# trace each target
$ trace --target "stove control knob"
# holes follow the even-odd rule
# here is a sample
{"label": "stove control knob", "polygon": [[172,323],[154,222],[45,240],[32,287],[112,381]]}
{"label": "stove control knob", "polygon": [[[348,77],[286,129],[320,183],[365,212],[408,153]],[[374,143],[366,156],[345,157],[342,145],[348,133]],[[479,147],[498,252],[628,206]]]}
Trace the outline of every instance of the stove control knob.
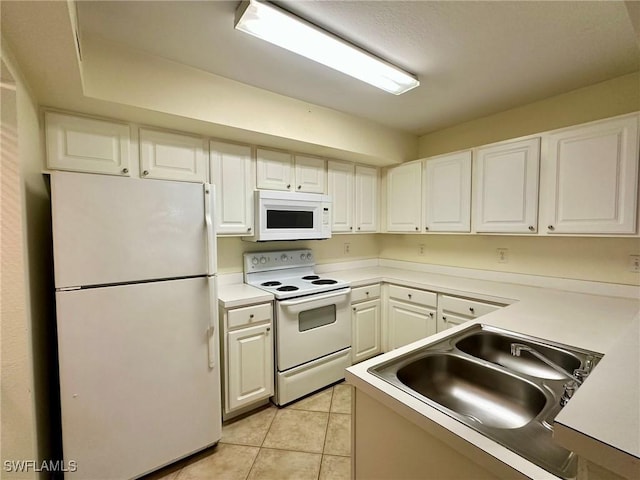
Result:
{"label": "stove control knob", "polygon": [[303,252],[301,255],[300,253],[300,260],[303,260],[301,261],[305,260],[306,256]]}
{"label": "stove control knob", "polygon": [[258,265],[259,264],[259,260],[258,257],[254,257],[256,256],[252,257],[251,263],[254,265]]}
{"label": "stove control knob", "polygon": [[281,261],[285,262],[289,259],[288,258],[287,254],[282,254],[281,257]]}
{"label": "stove control knob", "polygon": [[263,256],[261,256],[260,259],[260,263],[262,264],[266,264],[267,262],[267,258]]}
{"label": "stove control knob", "polygon": [[312,254],[311,253],[307,253],[306,255],[306,259],[309,260],[313,259],[312,258]]}

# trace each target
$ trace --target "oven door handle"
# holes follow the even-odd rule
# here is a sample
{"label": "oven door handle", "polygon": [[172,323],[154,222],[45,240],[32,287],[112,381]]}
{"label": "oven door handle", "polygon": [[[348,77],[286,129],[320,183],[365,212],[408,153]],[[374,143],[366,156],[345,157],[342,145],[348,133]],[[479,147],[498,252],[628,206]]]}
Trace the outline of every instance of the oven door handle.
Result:
{"label": "oven door handle", "polygon": [[293,306],[309,302],[310,301],[318,301],[332,298],[337,297],[345,296],[350,293],[351,289],[350,287],[349,287],[323,295],[310,295],[294,300],[287,300],[279,301],[278,303],[280,306],[287,307]]}

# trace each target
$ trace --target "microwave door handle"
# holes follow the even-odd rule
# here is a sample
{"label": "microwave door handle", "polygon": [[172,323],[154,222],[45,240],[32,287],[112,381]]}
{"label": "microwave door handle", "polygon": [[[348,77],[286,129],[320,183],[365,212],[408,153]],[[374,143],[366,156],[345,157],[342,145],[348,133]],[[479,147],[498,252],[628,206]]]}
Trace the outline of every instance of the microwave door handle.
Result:
{"label": "microwave door handle", "polygon": [[336,292],[331,292],[327,294],[323,295],[319,295],[307,296],[300,299],[279,301],[278,304],[284,307],[288,307],[306,303],[310,301],[315,301],[324,300],[332,298],[345,296],[350,293],[351,289],[349,286],[348,288],[340,290]]}

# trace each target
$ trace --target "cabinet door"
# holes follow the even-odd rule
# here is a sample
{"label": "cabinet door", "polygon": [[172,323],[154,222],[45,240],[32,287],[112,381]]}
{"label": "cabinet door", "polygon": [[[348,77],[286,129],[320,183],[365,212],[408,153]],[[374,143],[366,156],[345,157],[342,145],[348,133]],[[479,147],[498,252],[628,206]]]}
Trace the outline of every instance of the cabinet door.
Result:
{"label": "cabinet door", "polygon": [[253,195],[255,185],[255,179],[250,146],[237,145],[210,141],[211,181],[216,187],[216,226],[218,234],[252,234],[254,210]]}
{"label": "cabinet door", "polygon": [[598,234],[636,233],[636,218],[638,178],[638,115],[628,117],[614,119],[551,133],[548,137],[548,161],[544,180],[549,200],[546,216],[545,228],[548,233],[575,233]]}
{"label": "cabinet door", "polygon": [[438,323],[438,332],[454,327],[463,323],[471,319],[460,315],[450,314],[451,313],[440,316]]}
{"label": "cabinet door", "polygon": [[333,203],[332,222],[332,232],[353,232],[353,221],[354,179],[354,168],[353,164],[333,161],[328,161],[328,193],[331,198]]}
{"label": "cabinet door", "polygon": [[381,352],[381,319],[380,315],[381,303],[379,299],[355,304],[352,308],[352,359],[354,364],[371,357]]}
{"label": "cabinet door", "polygon": [[296,155],[295,160],[295,179],[296,191],[311,193],[326,193],[326,173],[325,160],[317,158],[301,156]]}
{"label": "cabinet door", "polygon": [[374,232],[378,231],[378,170],[372,167],[356,166],[355,169],[355,223],[357,232]]}
{"label": "cabinet door", "polygon": [[106,174],[126,176],[130,176],[130,129],[128,125],[49,112],[45,112],[45,121],[47,166],[51,169],[67,170],[81,172]]}
{"label": "cabinet door", "polygon": [[436,325],[435,310],[413,304],[398,301],[390,299],[388,303],[387,319],[388,325],[388,344],[389,350],[397,348],[436,333]]}
{"label": "cabinet door", "polygon": [[470,232],[471,200],[471,151],[467,151],[426,160],[424,167],[425,177],[423,182],[424,188],[424,210],[425,216],[424,223],[425,231],[437,231]]}
{"label": "cabinet door", "polygon": [[257,149],[257,159],[256,163],[257,173],[257,189],[264,189],[293,191],[293,183],[292,179],[293,175],[293,159],[291,154],[283,152],[261,149]]}
{"label": "cabinet door", "polygon": [[145,129],[140,129],[140,172],[142,178],[185,181],[199,183],[207,182],[207,165],[204,142],[202,138]]}
{"label": "cabinet door", "polygon": [[537,231],[537,218],[540,147],[540,138],[534,138],[528,140],[498,144],[477,150],[476,165],[475,211],[475,231],[480,232],[510,232],[517,233],[526,232],[533,233]]}
{"label": "cabinet door", "polygon": [[387,169],[387,230],[391,232],[410,232],[420,231],[421,219],[421,162],[414,162]]}
{"label": "cabinet door", "polygon": [[230,411],[269,397],[273,395],[274,379],[273,366],[273,343],[271,333],[271,325],[267,324],[229,332],[227,336],[228,343],[227,348],[227,410]]}

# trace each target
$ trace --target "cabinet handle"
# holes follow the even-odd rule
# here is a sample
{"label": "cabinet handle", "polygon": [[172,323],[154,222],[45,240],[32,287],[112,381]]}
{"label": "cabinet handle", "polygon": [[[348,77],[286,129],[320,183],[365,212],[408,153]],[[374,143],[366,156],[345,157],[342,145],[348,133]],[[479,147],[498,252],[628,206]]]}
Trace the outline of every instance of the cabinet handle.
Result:
{"label": "cabinet handle", "polygon": [[249,317],[251,319],[255,318],[254,317],[254,314],[250,314]]}
{"label": "cabinet handle", "polygon": [[353,229],[352,225],[351,227],[349,227],[350,230],[354,230]]}
{"label": "cabinet handle", "polygon": [[443,321],[446,321],[447,319],[446,315],[445,317],[444,315],[442,318]]}
{"label": "cabinet handle", "polygon": [[128,174],[129,171],[128,168],[123,168],[121,171],[122,174]]}
{"label": "cabinet handle", "polygon": [[434,313],[432,312],[430,312],[429,315],[432,319],[434,315]]}
{"label": "cabinet handle", "polygon": [[469,309],[471,313],[475,313],[474,310],[474,308],[473,307],[469,307]]}
{"label": "cabinet handle", "polygon": [[368,290],[366,293],[365,291],[366,296],[370,295],[369,294]]}
{"label": "cabinet handle", "polygon": [[353,307],[353,311],[355,312],[356,311],[356,307]]}
{"label": "cabinet handle", "polygon": [[429,229],[429,227],[427,226],[425,226],[425,231],[428,231]]}
{"label": "cabinet handle", "polygon": [[266,330],[266,332],[270,332],[271,328],[269,327],[267,327]]}
{"label": "cabinet handle", "polygon": [[408,294],[408,298],[411,299],[412,298],[412,294]]}
{"label": "cabinet handle", "polygon": [[360,231],[361,229],[361,227],[357,227],[357,230]]}
{"label": "cabinet handle", "polygon": [[528,229],[533,232],[535,229],[535,227],[533,226],[529,226]]}
{"label": "cabinet handle", "polygon": [[416,226],[415,229],[417,231],[419,231],[419,227]]}
{"label": "cabinet handle", "polygon": [[147,176],[149,173],[149,171],[147,170],[145,170],[142,172],[143,176]]}
{"label": "cabinet handle", "polygon": [[301,189],[301,185],[298,185],[297,189],[298,188],[299,191]]}
{"label": "cabinet handle", "polygon": [[553,225],[548,225],[548,230],[553,231],[555,229]]}
{"label": "cabinet handle", "polygon": [[253,227],[248,227],[247,230],[247,232],[251,232],[252,228]]}
{"label": "cabinet handle", "polygon": [[288,189],[290,189],[291,185],[289,184],[285,187]]}

